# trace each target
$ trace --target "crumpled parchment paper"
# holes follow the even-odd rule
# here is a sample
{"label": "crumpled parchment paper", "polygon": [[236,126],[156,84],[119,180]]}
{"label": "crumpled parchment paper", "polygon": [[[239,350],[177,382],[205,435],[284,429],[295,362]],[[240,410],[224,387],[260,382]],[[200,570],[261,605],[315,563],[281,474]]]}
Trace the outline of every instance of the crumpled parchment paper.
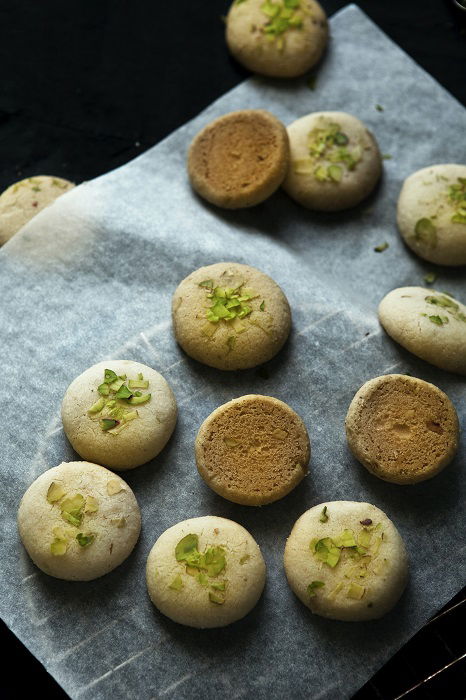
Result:
{"label": "crumpled parchment paper", "polygon": [[[410,172],[433,163],[466,162],[466,114],[464,109],[383,34],[353,5],[331,19],[332,45],[319,68],[316,89],[311,92],[304,79],[286,82],[252,78],[221,98],[195,119],[130,164],[73,190],[37,217],[0,251],[1,317],[4,362],[1,609],[4,620],[73,698],[301,698],[337,698],[350,696],[463,584],[464,516],[464,446],[451,466],[433,480],[411,488],[384,483],[369,474],[349,455],[344,436],[344,417],[353,394],[369,378],[389,372],[411,373],[440,386],[456,404],[464,429],[466,380],[426,365],[393,343],[378,326],[376,311],[379,300],[393,287],[420,283],[432,266],[413,256],[402,244],[395,226],[395,205],[402,181]],[[130,358],[157,368],[172,385],[179,405],[179,423],[170,443],[156,460],[125,475],[142,508],[143,534],[132,556],[111,574],[88,584],[54,580],[36,569],[21,546],[14,521],[21,494],[41,471],[75,457],[63,433],[59,416],[60,401],[70,381],[90,365],[105,358]],[[345,110],[361,118],[374,133],[386,154],[384,178],[374,195],[355,210],[332,215],[317,214],[298,207],[282,191],[255,209],[231,212],[210,207],[190,191],[185,171],[185,151],[196,132],[216,116],[240,108],[268,108],[287,124],[312,110]],[[284,544],[295,520],[313,504],[336,499],[364,500],[376,504],[392,518],[405,539],[411,559],[410,585],[397,607],[382,620],[359,624],[330,621],[311,615],[288,589],[282,564]],[[265,593],[253,613],[230,628],[202,631],[177,626],[153,608],[145,591],[145,560],[155,539],[175,521],[206,514],[226,516],[244,525],[260,543],[269,569]],[[170,298],[179,281],[196,267],[225,259],[254,265],[271,275],[285,290],[294,313],[291,340],[264,372],[221,373],[188,359],[176,345],[171,331]],[[240,507],[217,496],[198,478],[192,446],[199,425],[214,408],[233,397],[258,392],[284,399],[303,417],[313,442],[310,475],[286,499],[264,508]],[[466,300],[465,270],[440,270],[436,287]],[[372,249],[386,240],[391,246],[380,255]]]}

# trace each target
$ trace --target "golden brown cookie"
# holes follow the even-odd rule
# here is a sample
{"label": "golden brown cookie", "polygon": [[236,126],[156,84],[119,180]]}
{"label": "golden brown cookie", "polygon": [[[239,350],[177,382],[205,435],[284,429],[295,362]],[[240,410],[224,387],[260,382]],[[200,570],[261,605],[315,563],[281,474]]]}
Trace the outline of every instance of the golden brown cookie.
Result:
{"label": "golden brown cookie", "polygon": [[289,334],[291,325],[291,313],[287,299],[280,287],[268,276],[255,268],[239,263],[223,262],[200,268],[192,273],[180,283],[174,294],[172,304],[172,316],[175,335],[179,344],[189,356],[207,365],[225,370],[234,370],[250,368],[270,360],[283,346]]}
{"label": "golden brown cookie", "polygon": [[413,484],[433,477],[449,464],[457,451],[459,434],[459,425],[455,408],[446,394],[432,384],[411,376],[392,374],[371,379],[362,386],[352,400],[346,418],[346,433],[349,447],[356,458],[373,474],[383,480],[399,484]]}
{"label": "golden brown cookie", "polygon": [[190,147],[188,157],[188,171],[191,185],[200,196],[212,203],[223,208],[233,209],[253,206],[265,200],[280,186],[287,172],[289,161],[289,145],[286,129],[278,119],[265,110],[241,110],[224,115],[207,125],[194,139]]}
{"label": "golden brown cookie", "polygon": [[233,400],[217,408],[202,424],[195,441],[195,452],[197,465],[200,475],[215,492],[228,500],[244,505],[262,505],[276,501],[291,492],[307,473],[307,467],[310,457],[310,442],[306,428],[300,417],[285,403],[273,397],[258,395],[246,395]]}

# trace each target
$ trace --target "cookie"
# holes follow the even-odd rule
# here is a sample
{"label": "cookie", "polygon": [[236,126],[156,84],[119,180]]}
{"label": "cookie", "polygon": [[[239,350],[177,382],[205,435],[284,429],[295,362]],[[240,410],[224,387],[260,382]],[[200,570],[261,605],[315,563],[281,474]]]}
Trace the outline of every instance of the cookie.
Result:
{"label": "cookie", "polygon": [[61,414],[65,433],[72,446],[80,456],[116,470],[132,469],[151,460],[159,454],[169,439],[175,426],[177,415],[176,399],[168,383],[158,372],[143,364],[127,360],[110,360],[96,364],[77,377],[68,387],[62,403]]}
{"label": "cookie", "polygon": [[258,602],[265,584],[266,567],[258,545],[248,531],[236,522],[215,516],[204,516],[183,521],[171,527],[160,536],[152,548],[147,561],[146,576],[148,591],[152,602],[164,615],[181,624],[199,628],[223,627],[243,618]]}
{"label": "cookie", "polygon": [[19,534],[31,559],[45,573],[57,578],[74,581],[89,581],[108,573],[124,561],[131,553],[139,537],[141,522],[139,507],[131,489],[124,480],[101,466],[87,462],[70,462],[51,468],[39,476],[26,491],[19,506],[18,517]]}
{"label": "cookie", "polygon": [[381,155],[376,140],[362,122],[352,115],[342,112],[318,112],[312,113],[293,122],[288,128],[290,143],[290,166],[283,184],[285,191],[298,203],[309,209],[324,211],[340,211],[357,205],[373,191],[382,173]]}
{"label": "cookie", "polygon": [[458,448],[459,424],[455,409],[447,395],[434,385],[414,377],[396,374],[377,377],[368,381],[358,390],[349,407],[345,423],[348,445],[354,456],[373,474],[383,480],[399,484],[413,484],[433,477],[451,462]]}
{"label": "cookie", "polygon": [[385,614],[396,604],[406,586],[408,571],[408,558],[402,539],[391,520],[373,504],[348,501],[334,501],[317,505],[307,511],[297,520],[287,541],[284,556],[285,571],[290,587],[299,599],[314,613],[323,617],[346,621],[361,621],[379,618]]}
{"label": "cookie", "polygon": [[201,268],[192,273],[180,283],[174,294],[172,302],[172,318],[176,340],[189,356],[209,366],[224,370],[234,370],[250,368],[270,360],[281,349],[288,337],[291,326],[291,313],[287,299],[280,287],[267,274],[247,265],[230,262],[221,262]]}
{"label": "cookie", "polygon": [[74,186],[74,184],[62,178],[41,175],[22,180],[12,185],[0,195],[0,245],[4,244],[41,210],[53,203],[56,199]]}
{"label": "cookie", "polygon": [[292,491],[306,475],[310,456],[310,442],[306,428],[300,417],[285,403],[273,397],[258,395],[247,395],[232,400],[213,411],[200,427],[195,443],[195,453],[198,470],[202,478],[216,493],[230,501],[244,505],[255,506],[271,503],[280,499]]}
{"label": "cookie", "polygon": [[399,196],[397,208],[397,221],[399,230],[406,244],[420,257],[430,262],[442,265],[454,266],[466,264],[466,165],[452,164],[440,164],[421,169],[408,177],[405,181]]}
{"label": "cookie", "polygon": [[265,110],[242,110],[227,114],[215,120],[202,129],[192,141],[188,155],[188,173],[192,187],[201,197],[220,207],[231,209],[250,207],[258,204],[266,199],[276,191],[283,181],[289,166],[289,145],[286,129],[278,119]]}
{"label": "cookie", "polygon": [[226,39],[228,47],[233,56],[244,66],[251,71],[271,77],[288,78],[302,75],[318,62],[327,44],[328,38],[328,26],[325,12],[315,0],[235,0],[231,6],[226,21]]}
{"label": "cookie", "polygon": [[388,334],[397,342],[415,355],[439,368],[462,375],[466,375],[466,306],[448,294],[420,287],[402,287],[392,291],[381,300],[378,312],[380,322]]}

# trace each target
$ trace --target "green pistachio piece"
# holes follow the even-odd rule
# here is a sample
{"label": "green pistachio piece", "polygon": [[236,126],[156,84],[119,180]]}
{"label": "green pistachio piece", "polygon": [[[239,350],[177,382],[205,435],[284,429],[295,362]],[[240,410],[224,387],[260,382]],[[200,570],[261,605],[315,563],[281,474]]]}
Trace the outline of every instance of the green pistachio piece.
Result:
{"label": "green pistachio piece", "polygon": [[120,492],[124,490],[125,490],[122,481],[118,479],[110,479],[107,483],[107,491],[108,495],[115,495]]}
{"label": "green pistachio piece", "polygon": [[319,519],[320,522],[325,523],[328,521],[329,517],[327,514],[327,506],[323,506],[325,507],[322,509],[321,515]]}
{"label": "green pistachio piece", "polygon": [[213,582],[210,583],[210,587],[215,590],[224,591],[225,589],[226,583],[224,579],[223,581]]}
{"label": "green pistachio piece", "polygon": [[104,383],[98,386],[98,392],[103,396],[108,396],[110,392],[110,391],[109,387],[107,383]]}
{"label": "green pistachio piece", "polygon": [[435,296],[429,296],[425,297],[425,301],[431,304],[443,307],[444,308],[451,309],[454,311],[459,311],[459,305],[452,299],[447,296],[442,295],[437,297]]}
{"label": "green pistachio piece", "polygon": [[103,431],[107,431],[119,425],[119,421],[114,419],[103,418],[99,420],[99,424],[102,430]]}
{"label": "green pistachio piece", "polygon": [[366,548],[370,546],[372,538],[371,532],[365,528],[359,533],[358,538],[358,543],[361,547],[365,547]]}
{"label": "green pistachio piece", "polygon": [[115,372],[109,369],[105,369],[104,372],[104,382],[108,384],[110,384],[114,382],[114,381],[118,379],[118,377]]}
{"label": "green pistachio piece", "polygon": [[314,178],[320,182],[323,182],[328,180],[328,174],[327,170],[324,166],[320,166],[314,170]]}
{"label": "green pistachio piece", "polygon": [[316,594],[315,590],[324,586],[325,586],[325,583],[321,581],[312,581],[308,586],[307,588],[307,592],[310,597],[315,597]]}
{"label": "green pistachio piece", "polygon": [[198,536],[195,534],[189,534],[177,543],[175,550],[175,556],[177,561],[183,561],[187,559],[188,555],[198,549]]}
{"label": "green pistachio piece", "polygon": [[145,394],[141,396],[137,396],[135,395],[128,399],[128,403],[132,405],[137,405],[142,404],[148,402],[151,398],[151,394],[149,393],[150,394]]}
{"label": "green pistachio piece", "polygon": [[340,536],[334,539],[334,544],[338,547],[355,547],[357,544],[355,540],[353,531],[351,530],[345,529]]}
{"label": "green pistachio piece", "polygon": [[178,574],[173,580],[171,584],[168,587],[173,590],[177,591],[181,591],[183,587],[183,583],[180,575]]}
{"label": "green pistachio piece", "polygon": [[265,310],[265,300],[263,300],[259,307],[261,312],[264,312]]}
{"label": "green pistachio piece", "polygon": [[122,381],[126,381],[127,377],[126,374],[122,374],[124,375],[119,375],[119,379],[124,380]]}
{"label": "green pistachio piece", "polygon": [[55,556],[62,556],[66,553],[68,544],[66,540],[62,539],[56,538],[50,545],[51,554]]}
{"label": "green pistachio piece", "polygon": [[250,559],[250,555],[248,554],[242,556],[239,562],[241,566],[242,565],[244,564]]}
{"label": "green pistachio piece", "polygon": [[428,284],[433,284],[435,281],[437,277],[436,273],[432,272],[431,272],[424,274],[424,281]]}
{"label": "green pistachio piece", "polygon": [[117,399],[126,399],[131,397],[132,396],[132,392],[130,391],[126,385],[122,384],[115,395],[116,400]]}
{"label": "green pistachio piece", "polygon": [[52,481],[47,491],[46,499],[50,503],[54,503],[61,499],[65,495],[65,491],[62,486],[59,482]]}
{"label": "green pistachio piece", "polygon": [[209,592],[209,598],[210,602],[220,605],[225,603],[225,594],[220,591],[213,591]]}
{"label": "green pistachio piece", "polygon": [[86,513],[90,513],[97,512],[98,510],[98,503],[97,499],[91,496],[88,496],[85,502],[84,512]]}
{"label": "green pistachio piece", "polygon": [[76,536],[76,540],[77,540],[79,545],[84,548],[90,545],[94,542],[95,538],[95,534],[91,533],[90,533],[86,535],[83,533],[78,533]]}
{"label": "green pistachio piece", "polygon": [[381,244],[374,247],[374,251],[379,253],[385,251],[389,246],[388,242],[385,242]]}
{"label": "green pistachio piece", "polygon": [[230,351],[233,350],[234,347],[237,339],[236,340],[236,336],[229,336],[227,339],[227,345]]}
{"label": "green pistachio piece", "polygon": [[67,499],[61,503],[61,514],[63,519],[73,525],[79,527],[81,523],[83,515],[83,510],[85,503],[84,497],[80,494],[77,494],[73,497]]}
{"label": "green pistachio piece", "polygon": [[219,546],[215,547],[211,547],[205,551],[205,567],[209,576],[211,577],[215,577],[226,567],[225,551],[222,547]]}
{"label": "green pistachio piece", "polygon": [[213,289],[214,285],[214,281],[212,279],[208,279],[201,282],[200,282],[198,286],[203,288],[212,289]]}
{"label": "green pistachio piece", "polygon": [[196,580],[197,580],[199,584],[205,587],[207,586],[209,582],[206,574],[202,572],[198,572],[196,576]]}
{"label": "green pistachio piece", "polygon": [[137,409],[133,411],[127,412],[123,414],[122,420],[126,423],[131,421],[137,418],[139,414],[138,415]]}
{"label": "green pistachio piece", "polygon": [[340,549],[335,544],[331,538],[323,538],[315,543],[314,549],[315,555],[319,560],[327,564],[332,568],[336,566],[340,558]]}
{"label": "green pistachio piece", "polygon": [[336,165],[332,165],[328,167],[327,171],[330,178],[332,180],[335,182],[340,182],[342,178],[343,172],[342,168],[340,166]]}
{"label": "green pistachio piece", "polygon": [[347,596],[349,598],[359,600],[363,597],[366,590],[366,588],[355,583],[351,583],[351,584],[348,589]]}
{"label": "green pistachio piece", "polygon": [[110,384],[109,385],[109,389],[114,392],[117,392],[124,383],[123,379],[117,378],[115,381]]}
{"label": "green pistachio piece", "polygon": [[139,380],[129,380],[128,382],[128,386],[131,390],[132,389],[138,388],[147,389],[149,385],[149,381],[147,380],[137,379]]}
{"label": "green pistachio piece", "polygon": [[377,111],[382,112],[384,111],[384,109],[380,104],[376,104],[375,107]]}
{"label": "green pistachio piece", "polygon": [[415,236],[416,240],[428,246],[434,248],[437,244],[437,230],[435,226],[429,218],[422,218],[417,221],[415,228]]}
{"label": "green pistachio piece", "polygon": [[89,408],[88,411],[89,414],[94,414],[99,412],[104,408],[105,404],[105,399],[102,397]]}
{"label": "green pistachio piece", "polygon": [[428,316],[429,320],[436,325],[442,326],[443,325],[447,323],[448,323],[448,318],[444,316],[434,315],[430,315],[431,316]]}

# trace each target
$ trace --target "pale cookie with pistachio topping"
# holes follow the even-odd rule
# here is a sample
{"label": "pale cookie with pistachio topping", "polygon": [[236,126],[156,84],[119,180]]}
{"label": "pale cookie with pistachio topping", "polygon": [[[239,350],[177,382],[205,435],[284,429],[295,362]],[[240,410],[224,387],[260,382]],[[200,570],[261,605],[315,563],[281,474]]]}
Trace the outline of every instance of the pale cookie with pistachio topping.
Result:
{"label": "pale cookie with pistachio topping", "polygon": [[329,211],[340,211],[357,205],[373,191],[382,173],[382,164],[380,152],[375,138],[361,121],[352,115],[342,112],[319,112],[312,113],[297,120],[288,127],[291,154],[289,170],[283,184],[285,191],[298,203],[312,210]]}
{"label": "pale cookie with pistachio topping", "polygon": [[226,626],[242,618],[249,613],[259,600],[265,584],[266,566],[258,545],[248,531],[236,522],[216,516],[204,516],[183,521],[169,528],[158,538],[149,555],[146,570],[146,578],[149,595],[153,603],[164,615],[181,624],[197,628],[212,628]]}
{"label": "pale cookie with pistachio topping", "polygon": [[280,499],[292,491],[307,474],[310,455],[310,440],[302,419],[285,403],[275,398],[261,395],[247,395],[232,400],[213,411],[201,425],[195,443],[196,463],[201,477],[216,493],[229,500],[243,505],[256,506],[271,503]]}
{"label": "pale cookie with pistachio topping", "polygon": [[347,501],[336,501],[319,504],[307,511],[297,520],[287,541],[284,556],[285,570],[289,585],[298,598],[314,613],[323,617],[346,621],[362,621],[379,618],[387,613],[398,601],[406,585],[408,573],[408,558],[403,541],[392,521],[377,507],[368,503]]}
{"label": "pale cookie with pistachio topping", "polygon": [[230,51],[239,62],[251,71],[273,77],[288,78],[302,75],[318,62],[327,44],[328,38],[328,27],[326,15],[321,6],[314,0],[235,0],[232,4],[226,20],[226,40]]}
{"label": "pale cookie with pistachio topping", "polygon": [[200,268],[184,279],[175,291],[172,302],[172,317],[175,336],[182,349],[191,357],[209,366],[224,370],[234,370],[250,368],[270,360],[281,349],[288,337],[291,326],[291,312],[286,296],[278,285],[267,274],[247,265],[230,262],[223,262]]}
{"label": "pale cookie with pistachio topping", "polygon": [[101,466],[87,462],[70,462],[51,468],[39,476],[26,491],[19,506],[18,517],[19,534],[31,559],[46,574],[62,579],[76,581],[87,581],[103,576],[122,563],[131,553],[138,539],[141,526],[140,510],[132,490],[124,480]]}
{"label": "pale cookie with pistachio topping", "polygon": [[276,191],[283,181],[289,165],[289,148],[288,137],[285,127],[275,116],[264,110],[240,110],[223,115],[206,126],[198,133],[191,143],[188,155],[188,173],[192,187],[201,197],[220,207],[231,209],[250,207],[261,203]]}
{"label": "pale cookie with pistachio topping", "polygon": [[399,230],[406,244],[420,257],[433,263],[451,266],[466,264],[466,165],[454,164],[440,164],[424,168],[410,175],[405,181],[399,196],[397,208],[397,221]]}
{"label": "pale cookie with pistachio topping", "polygon": [[432,478],[450,463],[457,451],[459,436],[459,422],[454,406],[446,394],[434,385],[414,377],[396,374],[377,377],[368,381],[358,390],[349,407],[345,424],[349,448],[355,457],[373,474],[383,480],[399,484],[412,484]]}
{"label": "pale cookie with pistachio topping", "polygon": [[96,364],[77,377],[68,387],[62,403],[61,414],[65,433],[72,446],[80,456],[116,470],[132,469],[153,459],[164,448],[174,429],[177,417],[177,409],[175,397],[167,381],[156,370],[137,362],[126,360],[110,360]]}
{"label": "pale cookie with pistachio topping", "polygon": [[41,210],[50,205],[59,197],[74,186],[74,184],[62,178],[40,175],[22,180],[12,185],[0,195],[0,245],[4,244]]}
{"label": "pale cookie with pistachio topping", "polygon": [[378,314],[380,322],[390,337],[418,357],[442,369],[456,373],[466,375],[466,306],[448,294],[420,287],[402,287],[392,291],[384,297],[379,306]]}

